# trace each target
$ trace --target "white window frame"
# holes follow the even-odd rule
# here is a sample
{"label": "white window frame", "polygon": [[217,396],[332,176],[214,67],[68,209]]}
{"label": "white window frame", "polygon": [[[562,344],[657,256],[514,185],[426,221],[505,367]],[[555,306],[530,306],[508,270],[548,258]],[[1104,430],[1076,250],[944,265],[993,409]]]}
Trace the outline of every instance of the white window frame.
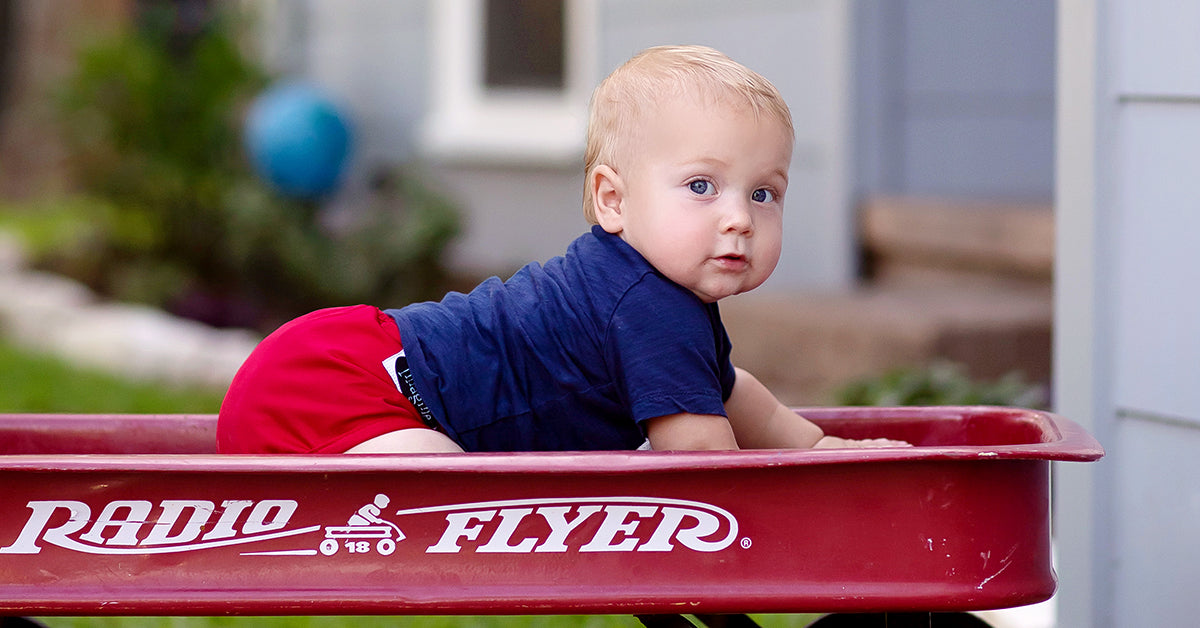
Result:
{"label": "white window frame", "polygon": [[421,130],[422,152],[435,159],[455,161],[516,162],[550,165],[575,165],[582,158],[586,129],[587,105],[595,80],[597,0],[564,0],[564,88],[560,90],[508,89],[489,89],[484,86],[483,49],[485,8],[483,0],[438,0],[430,3],[433,36],[432,49],[431,104]]}

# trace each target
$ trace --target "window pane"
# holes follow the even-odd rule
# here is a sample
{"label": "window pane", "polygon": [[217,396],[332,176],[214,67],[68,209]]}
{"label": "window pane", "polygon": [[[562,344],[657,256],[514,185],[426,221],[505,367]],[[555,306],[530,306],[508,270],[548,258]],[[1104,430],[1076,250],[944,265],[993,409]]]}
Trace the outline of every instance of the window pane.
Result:
{"label": "window pane", "polygon": [[562,89],[565,83],[564,70],[564,0],[487,0],[485,20],[486,26],[484,55],[485,85],[490,88],[541,88]]}

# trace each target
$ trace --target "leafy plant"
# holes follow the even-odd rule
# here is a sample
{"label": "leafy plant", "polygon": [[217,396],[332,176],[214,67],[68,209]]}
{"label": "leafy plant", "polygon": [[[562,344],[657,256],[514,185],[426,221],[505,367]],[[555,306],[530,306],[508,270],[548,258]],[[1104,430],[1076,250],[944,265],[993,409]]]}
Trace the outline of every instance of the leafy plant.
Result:
{"label": "leafy plant", "polygon": [[241,122],[246,104],[266,86],[270,78],[243,55],[237,43],[237,15],[208,11],[199,20],[171,3],[145,4],[137,26],[83,48],[60,96],[64,135],[71,153],[70,165],[85,194],[93,200],[75,202],[73,209],[90,208],[81,226],[70,230],[73,246],[42,250],[36,264],[79,278],[104,295],[163,307],[212,324],[270,327],[301,312],[330,305],[364,302],[393,306],[436,296],[443,275],[440,259],[443,248],[459,229],[455,205],[431,193],[412,169],[392,168],[366,203],[350,212],[352,218],[335,230],[318,202],[281,196],[252,172],[241,143]]}
{"label": "leafy plant", "polygon": [[185,37],[175,35],[173,23],[158,17],[81,50],[76,69],[61,92],[64,134],[71,152],[70,165],[84,190],[112,204],[117,212],[102,222],[101,263],[92,281],[104,283],[107,290],[142,301],[166,301],[177,286],[190,281],[221,284],[232,280],[237,275],[226,256],[216,255],[226,234],[224,215],[230,191],[252,182],[240,153],[237,108],[266,83],[266,77],[243,58],[234,40],[229,20],[216,17]]}
{"label": "leafy plant", "polygon": [[940,361],[927,366],[893,369],[877,377],[861,379],[847,384],[835,393],[835,404],[849,406],[913,406],[936,405],[994,405],[1033,408],[1043,407],[1047,401],[1044,387],[1027,382],[1022,374],[1014,371],[992,381],[977,381],[971,379],[962,365]]}

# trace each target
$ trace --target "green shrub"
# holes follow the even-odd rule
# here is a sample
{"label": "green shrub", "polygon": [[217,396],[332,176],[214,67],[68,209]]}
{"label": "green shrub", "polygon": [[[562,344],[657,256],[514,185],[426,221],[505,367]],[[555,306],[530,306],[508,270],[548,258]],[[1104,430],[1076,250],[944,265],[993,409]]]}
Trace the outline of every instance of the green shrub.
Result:
{"label": "green shrub", "polygon": [[[162,303],[188,282],[223,284],[235,279],[235,264],[219,252],[227,235],[229,196],[253,181],[240,154],[238,108],[266,84],[266,77],[243,58],[235,43],[230,19],[215,19],[172,49],[172,23],[163,19],[145,20],[140,28],[130,28],[80,50],[75,70],[60,92],[64,138],[70,151],[70,166],[83,190],[107,203],[113,210],[97,216],[89,282],[125,298]],[[79,264],[63,250],[61,263],[71,270]]]}
{"label": "green shrub", "polygon": [[1020,372],[1012,372],[992,381],[977,381],[970,378],[962,365],[946,362],[936,362],[928,366],[893,369],[877,377],[866,378],[849,383],[835,392],[835,404],[849,406],[921,406],[944,405],[993,405],[1032,408],[1042,408],[1046,402],[1046,395],[1043,387],[1027,382]]}
{"label": "green shrub", "polygon": [[460,229],[456,206],[426,189],[414,169],[397,166],[381,178],[368,201],[346,213],[354,217],[334,230],[320,203],[281,196],[252,172],[241,143],[241,119],[248,102],[269,83],[266,74],[243,55],[237,43],[237,16],[220,12],[182,31],[173,5],[165,3],[144,11],[138,25],[80,49],[75,69],[59,90],[63,134],[70,153],[69,164],[86,199],[72,201],[71,212],[82,213],[78,223],[62,230],[71,245],[40,248],[35,264],[79,278],[104,295],[161,307],[214,324],[247,325],[268,329],[281,320],[318,307],[363,302],[392,306],[441,295],[441,251]]}

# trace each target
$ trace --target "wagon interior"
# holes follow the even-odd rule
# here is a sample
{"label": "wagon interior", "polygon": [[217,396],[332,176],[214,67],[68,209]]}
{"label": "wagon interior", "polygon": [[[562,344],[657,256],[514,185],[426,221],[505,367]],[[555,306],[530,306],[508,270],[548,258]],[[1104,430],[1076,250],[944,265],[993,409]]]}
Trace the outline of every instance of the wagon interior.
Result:
{"label": "wagon interior", "polygon": [[[0,455],[63,454],[215,454],[216,415],[198,415],[0,414]],[[945,408],[807,408],[796,410],[820,425],[826,432],[847,438],[887,438],[903,440],[921,448],[987,448],[1020,445],[1068,445],[1056,424],[1041,413],[1005,408]]]}

